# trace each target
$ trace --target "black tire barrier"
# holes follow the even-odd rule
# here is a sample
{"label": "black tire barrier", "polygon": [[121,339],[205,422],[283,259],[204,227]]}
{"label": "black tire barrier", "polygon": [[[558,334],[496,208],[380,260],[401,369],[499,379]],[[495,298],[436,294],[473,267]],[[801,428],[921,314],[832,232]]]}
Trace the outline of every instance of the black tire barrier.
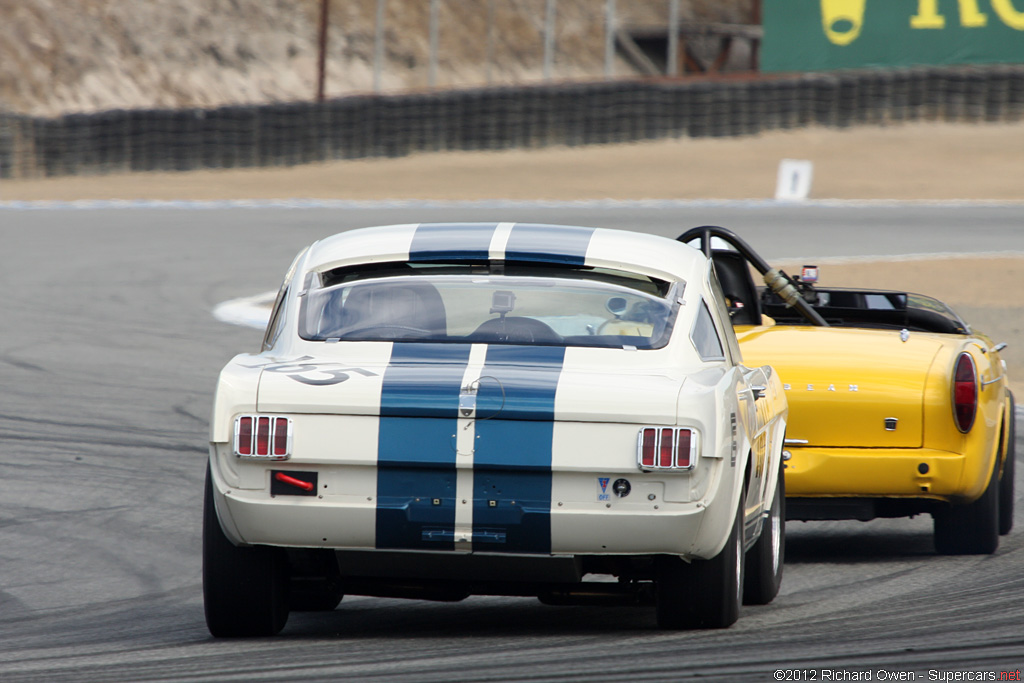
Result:
{"label": "black tire barrier", "polygon": [[170,171],[285,166],[328,160],[402,156],[430,151],[528,149],[558,145],[575,146],[688,137],[731,137],[812,125],[841,127],[923,121],[980,122],[1018,121],[1024,118],[1024,64],[956,67],[920,67],[719,79],[655,79],[486,88],[394,95],[359,95],[326,101],[179,110],[118,110],[44,118],[0,113],[0,178],[33,177],[137,171]]}

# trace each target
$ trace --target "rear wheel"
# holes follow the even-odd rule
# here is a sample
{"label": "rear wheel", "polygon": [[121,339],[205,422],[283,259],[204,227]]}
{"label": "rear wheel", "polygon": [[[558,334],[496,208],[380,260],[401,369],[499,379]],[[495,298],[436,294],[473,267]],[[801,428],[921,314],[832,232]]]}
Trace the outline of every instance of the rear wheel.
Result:
{"label": "rear wheel", "polygon": [[785,487],[783,466],[780,465],[778,477],[773,500],[768,517],[764,520],[760,537],[746,554],[743,600],[744,604],[764,605],[770,603],[777,595],[782,582],[784,558],[785,536]]}
{"label": "rear wheel", "polygon": [[1009,418],[1007,426],[1008,439],[1005,457],[1005,462],[999,488],[999,535],[1006,535],[1012,530],[1013,524],[1015,485],[1014,481],[1015,473],[1015,403],[1012,393],[1008,392],[1009,412]]}
{"label": "rear wheel", "polygon": [[215,509],[211,475],[208,468],[204,501],[203,544],[203,590],[206,621],[210,633],[216,637],[245,637],[274,635],[283,628],[288,617],[287,590],[287,557],[282,549],[266,547],[236,547],[224,534]]}
{"label": "rear wheel", "polygon": [[955,504],[933,514],[934,522],[934,541],[937,552],[944,555],[993,554],[998,547],[999,537],[999,462],[997,458],[989,482],[981,497],[972,503],[961,505]]}
{"label": "rear wheel", "polygon": [[735,516],[732,530],[725,546],[717,556],[708,560],[694,560],[688,564],[680,558],[672,556],[661,556],[657,568],[655,600],[658,626],[665,629],[704,628],[728,628],[738,619],[743,589],[743,520],[742,502]]}

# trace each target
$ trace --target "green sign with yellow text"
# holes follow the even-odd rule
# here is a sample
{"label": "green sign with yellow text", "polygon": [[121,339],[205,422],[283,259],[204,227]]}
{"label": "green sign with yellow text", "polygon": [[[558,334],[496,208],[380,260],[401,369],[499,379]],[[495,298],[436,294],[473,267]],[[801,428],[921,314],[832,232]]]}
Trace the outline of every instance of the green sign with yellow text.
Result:
{"label": "green sign with yellow text", "polygon": [[762,71],[813,71],[848,68],[993,63],[1024,63],[1024,0],[764,0],[763,13],[764,36],[761,54]]}

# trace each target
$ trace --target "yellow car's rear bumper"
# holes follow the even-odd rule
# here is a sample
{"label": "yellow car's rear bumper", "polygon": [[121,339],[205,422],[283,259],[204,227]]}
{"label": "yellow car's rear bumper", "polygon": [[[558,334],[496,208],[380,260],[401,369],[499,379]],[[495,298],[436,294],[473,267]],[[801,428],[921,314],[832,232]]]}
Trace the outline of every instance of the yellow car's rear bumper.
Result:
{"label": "yellow car's rear bumper", "polygon": [[[791,455],[785,472],[787,497],[811,497],[920,498],[949,501],[971,498],[973,493],[983,487],[984,482],[975,481],[976,476],[965,477],[966,455],[931,449],[822,448],[791,446],[786,448]],[[981,477],[986,474],[983,468],[975,467]]]}

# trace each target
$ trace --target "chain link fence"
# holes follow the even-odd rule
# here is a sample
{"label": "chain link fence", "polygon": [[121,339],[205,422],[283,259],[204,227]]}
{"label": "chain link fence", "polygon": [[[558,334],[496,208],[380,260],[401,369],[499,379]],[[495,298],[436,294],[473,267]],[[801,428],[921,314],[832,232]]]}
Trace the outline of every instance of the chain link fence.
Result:
{"label": "chain link fence", "polygon": [[[750,29],[760,37],[759,10],[761,0],[735,0],[712,2],[705,0],[421,0],[401,2],[394,0],[359,0],[331,11],[331,3],[321,0],[321,28],[329,24],[332,30],[322,34],[321,52],[357,57],[372,68],[371,91],[379,93],[401,88],[438,88],[505,85],[544,81],[622,77],[645,71],[673,75],[699,62],[713,62],[721,50],[722,38],[743,37],[733,48],[737,54],[731,65],[749,69],[751,50]],[[636,30],[649,42],[655,42],[656,64],[632,42]],[[345,74],[328,68],[321,76],[328,84],[345,80]],[[730,67],[724,61],[717,68]]]}

